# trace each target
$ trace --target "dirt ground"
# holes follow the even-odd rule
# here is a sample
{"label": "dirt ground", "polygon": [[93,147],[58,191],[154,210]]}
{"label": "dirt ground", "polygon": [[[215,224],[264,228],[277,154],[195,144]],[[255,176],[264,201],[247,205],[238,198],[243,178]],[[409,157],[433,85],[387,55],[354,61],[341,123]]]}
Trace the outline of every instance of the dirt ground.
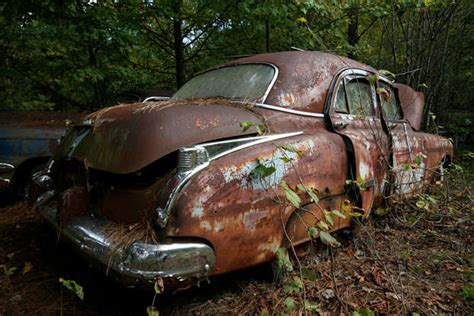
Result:
{"label": "dirt ground", "polygon": [[[436,203],[431,201],[431,207],[423,209],[415,205],[415,200],[398,205],[382,215],[374,215],[368,221],[356,222],[353,229],[336,235],[342,246],[335,250],[315,244],[309,247],[308,254],[293,262],[296,269],[280,282],[272,282],[269,264],[226,275],[211,278],[209,283],[183,291],[156,296],[155,306],[162,315],[194,314],[198,315],[245,314],[272,315],[284,313],[293,314],[349,315],[358,310],[363,315],[371,315],[368,310],[377,314],[428,315],[434,314],[457,315],[474,315],[473,289],[474,267],[474,213],[472,173],[464,171],[463,175],[449,182],[435,195]],[[43,220],[24,202],[0,209],[0,315],[141,315],[146,315],[147,306],[151,305],[154,294],[153,290],[131,290],[114,283],[89,266],[65,246],[57,242],[56,237]],[[77,296],[59,284],[60,277],[78,282],[84,288],[84,300],[80,300]],[[293,282],[295,278],[302,280],[302,284]]]}

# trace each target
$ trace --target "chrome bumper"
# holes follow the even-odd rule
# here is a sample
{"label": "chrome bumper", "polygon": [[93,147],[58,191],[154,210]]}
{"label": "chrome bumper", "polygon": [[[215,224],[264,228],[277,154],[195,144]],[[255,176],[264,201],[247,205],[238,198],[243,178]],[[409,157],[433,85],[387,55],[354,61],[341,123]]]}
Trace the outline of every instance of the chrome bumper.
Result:
{"label": "chrome bumper", "polygon": [[11,181],[11,179],[15,170],[14,166],[8,163],[4,163],[0,162],[0,174],[4,174],[0,177],[0,192],[5,191],[8,189]]}
{"label": "chrome bumper", "polygon": [[[134,242],[129,248],[114,250],[108,236],[104,233],[104,229],[109,222],[90,216],[78,216],[61,228],[60,237],[65,239],[75,247],[87,258],[99,263],[102,267],[106,267],[106,272],[123,283],[130,285],[146,283],[153,283],[157,277],[161,277],[167,282],[175,284],[186,284],[206,278],[213,269],[215,262],[215,255],[213,249],[205,243],[188,243],[148,244],[140,242]],[[56,203],[43,201],[38,204],[39,213],[57,230],[58,224],[56,218]]]}

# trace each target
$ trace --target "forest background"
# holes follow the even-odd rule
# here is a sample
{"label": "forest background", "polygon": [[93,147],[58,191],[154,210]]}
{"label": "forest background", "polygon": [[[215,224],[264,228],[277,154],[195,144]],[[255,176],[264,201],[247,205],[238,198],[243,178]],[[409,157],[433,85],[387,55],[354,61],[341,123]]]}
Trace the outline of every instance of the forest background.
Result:
{"label": "forest background", "polygon": [[261,53],[291,50],[294,46],[300,49],[327,51],[352,58],[381,69],[387,70],[396,75],[396,81],[408,84],[426,94],[425,129],[433,130],[432,118],[436,117],[445,133],[461,142],[469,143],[472,133],[474,116],[470,110],[474,99],[474,60],[471,52],[474,47],[473,25],[474,21],[474,2],[469,0],[243,0],[88,0],[65,0],[59,1],[37,0],[4,0],[0,7],[0,98],[0,111],[53,111],[86,112],[128,101],[138,101],[145,94],[167,94],[177,89],[193,76],[211,66],[242,56]]}

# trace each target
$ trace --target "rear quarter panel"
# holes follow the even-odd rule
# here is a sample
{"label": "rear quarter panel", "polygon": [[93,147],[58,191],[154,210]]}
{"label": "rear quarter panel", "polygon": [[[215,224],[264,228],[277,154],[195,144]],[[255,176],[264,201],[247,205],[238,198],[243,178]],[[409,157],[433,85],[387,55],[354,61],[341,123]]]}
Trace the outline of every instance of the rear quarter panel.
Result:
{"label": "rear quarter panel", "polygon": [[[273,258],[275,251],[285,243],[285,227],[295,208],[285,198],[280,186],[283,179],[297,192],[296,185],[301,182],[308,187],[317,188],[321,197],[341,194],[339,199],[329,199],[321,203],[331,207],[338,207],[344,191],[344,184],[347,174],[347,160],[343,141],[338,135],[323,131],[312,134],[306,134],[259,145],[235,152],[212,162],[209,167],[197,174],[184,188],[173,209],[167,231],[167,236],[193,237],[207,240],[215,250],[217,261],[213,274],[217,274],[254,265]],[[277,169],[273,174],[265,178],[252,177],[252,171],[258,166],[259,162],[266,166],[273,166]],[[302,151],[302,155],[282,149],[278,145],[290,145]],[[300,192],[304,205],[311,201]],[[291,158],[291,162],[285,163],[281,157]]]}

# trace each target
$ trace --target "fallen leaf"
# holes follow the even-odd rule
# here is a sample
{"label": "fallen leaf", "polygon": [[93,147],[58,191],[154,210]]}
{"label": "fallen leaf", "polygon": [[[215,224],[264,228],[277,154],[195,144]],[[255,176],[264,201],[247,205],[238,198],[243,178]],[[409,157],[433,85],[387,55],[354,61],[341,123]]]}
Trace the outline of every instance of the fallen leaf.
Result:
{"label": "fallen leaf", "polygon": [[23,276],[24,275],[29,272],[33,269],[33,264],[31,262],[27,261],[24,264],[22,272],[23,272]]}
{"label": "fallen leaf", "polygon": [[446,285],[446,289],[447,288],[455,292],[457,292],[461,290],[462,286],[460,284],[453,282],[454,283],[450,283]]}
{"label": "fallen leaf", "polygon": [[364,291],[369,293],[374,292],[375,292],[375,290],[367,287],[362,287],[362,291],[363,289]]}
{"label": "fallen leaf", "polygon": [[379,268],[375,268],[372,272],[372,275],[374,279],[374,282],[379,286],[383,285],[382,284],[382,279],[381,270]]}

